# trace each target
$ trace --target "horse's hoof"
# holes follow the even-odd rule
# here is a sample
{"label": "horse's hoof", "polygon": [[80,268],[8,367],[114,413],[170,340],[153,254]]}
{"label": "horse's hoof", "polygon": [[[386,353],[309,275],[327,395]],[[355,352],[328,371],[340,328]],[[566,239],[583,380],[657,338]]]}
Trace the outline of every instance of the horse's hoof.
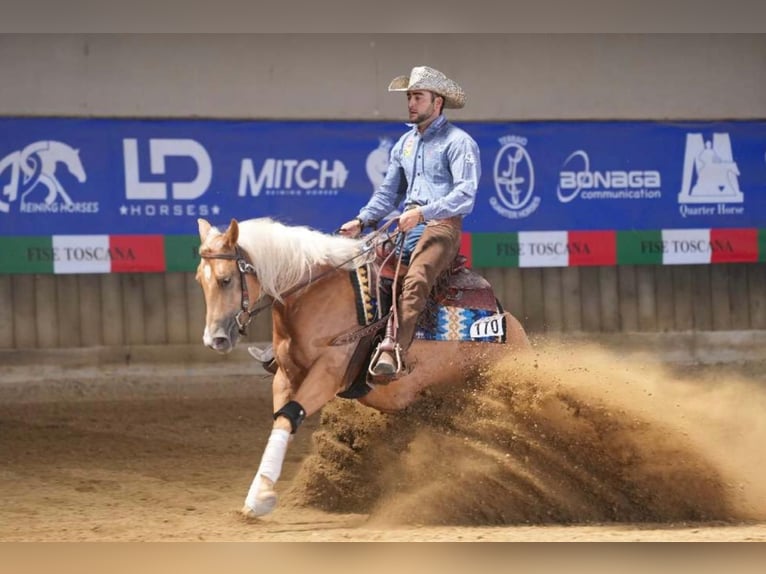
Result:
{"label": "horse's hoof", "polygon": [[255,501],[246,501],[241,511],[244,517],[250,519],[262,517],[272,512],[277,505],[277,496],[275,492],[271,492],[260,494]]}

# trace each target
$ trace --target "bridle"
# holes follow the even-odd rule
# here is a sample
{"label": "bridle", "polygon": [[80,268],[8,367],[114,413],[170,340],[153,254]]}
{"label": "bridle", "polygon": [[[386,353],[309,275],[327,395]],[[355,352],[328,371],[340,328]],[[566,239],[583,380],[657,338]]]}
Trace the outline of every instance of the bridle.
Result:
{"label": "bridle", "polygon": [[250,298],[246,279],[246,275],[250,274],[257,278],[257,274],[253,265],[247,261],[245,254],[238,245],[235,245],[235,253],[199,254],[202,259],[214,259],[231,260],[235,261],[240,274],[241,294],[241,307],[235,318],[240,334],[245,336],[247,328],[254,316],[273,304],[273,299],[269,296],[261,296],[256,303],[261,302],[252,309],[250,309]]}

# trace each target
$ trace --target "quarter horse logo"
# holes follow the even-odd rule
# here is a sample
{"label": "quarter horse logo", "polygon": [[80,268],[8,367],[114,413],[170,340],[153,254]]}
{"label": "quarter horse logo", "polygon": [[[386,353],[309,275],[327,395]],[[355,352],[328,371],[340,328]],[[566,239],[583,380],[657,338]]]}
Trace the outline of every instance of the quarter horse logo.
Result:
{"label": "quarter horse logo", "polygon": [[539,196],[534,196],[535,186],[535,175],[533,162],[526,148],[526,138],[515,136],[505,136],[499,139],[503,146],[497,153],[494,164],[494,179],[496,195],[490,198],[490,205],[501,215],[510,219],[516,219],[526,217],[536,210],[541,200]]}
{"label": "quarter horse logo", "polygon": [[368,154],[366,161],[366,173],[373,186],[373,189],[377,189],[382,183],[388,168],[390,157],[390,153],[393,143],[390,139],[384,138],[380,140],[378,147]]}
{"label": "quarter horse logo", "polygon": [[743,203],[744,195],[740,189],[738,179],[740,172],[732,153],[731,139],[728,133],[714,133],[712,140],[705,140],[702,133],[687,133],[682,188],[679,194],[679,203]]}
{"label": "quarter horse logo", "polygon": [[[62,142],[51,140],[34,142],[21,150],[12,152],[0,160],[0,177],[10,169],[10,178],[0,191],[0,211],[8,213],[11,203],[19,199],[21,203],[43,203],[50,206],[58,201],[68,206],[74,204],[56,175],[58,164],[63,164],[74,177],[82,184],[87,178],[79,155],[79,151]],[[35,200],[39,195],[42,200]]]}

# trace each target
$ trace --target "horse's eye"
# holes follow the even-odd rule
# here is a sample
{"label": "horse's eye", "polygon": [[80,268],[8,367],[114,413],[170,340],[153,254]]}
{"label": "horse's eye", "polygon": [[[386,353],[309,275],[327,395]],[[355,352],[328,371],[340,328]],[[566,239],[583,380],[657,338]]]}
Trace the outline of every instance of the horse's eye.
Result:
{"label": "horse's eye", "polygon": [[219,280],[219,284],[222,286],[226,286],[230,285],[231,281],[232,280],[230,276],[227,276],[220,279]]}

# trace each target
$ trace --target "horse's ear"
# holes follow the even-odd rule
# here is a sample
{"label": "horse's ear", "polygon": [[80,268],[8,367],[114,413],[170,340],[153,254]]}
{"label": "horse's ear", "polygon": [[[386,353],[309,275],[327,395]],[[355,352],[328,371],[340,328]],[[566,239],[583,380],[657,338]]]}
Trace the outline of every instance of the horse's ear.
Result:
{"label": "horse's ear", "polygon": [[208,221],[202,218],[198,218],[198,223],[199,235],[202,242],[204,242],[212,226]]}
{"label": "horse's ear", "polygon": [[238,238],[238,224],[236,219],[232,218],[231,222],[228,228],[224,234],[226,239],[227,244],[233,246],[237,244]]}

